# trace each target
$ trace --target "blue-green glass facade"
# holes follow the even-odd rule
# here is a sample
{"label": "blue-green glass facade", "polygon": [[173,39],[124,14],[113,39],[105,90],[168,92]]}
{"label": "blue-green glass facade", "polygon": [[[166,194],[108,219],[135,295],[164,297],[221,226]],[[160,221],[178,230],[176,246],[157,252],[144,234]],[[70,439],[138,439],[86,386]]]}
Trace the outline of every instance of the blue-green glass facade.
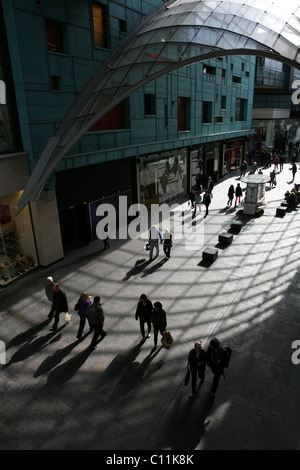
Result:
{"label": "blue-green glass facade", "polygon": [[[126,0],[93,2],[88,0],[2,0],[2,4],[11,59],[23,148],[28,154],[30,170],[34,167],[42,151],[61,119],[88,79],[110,52],[133,26],[163,2],[159,0]],[[115,130],[88,133],[81,138],[59,165],[55,171],[72,169],[94,164],[159,152],[176,148],[192,146],[208,142],[239,138],[251,134],[251,122],[255,65],[255,57],[233,57],[211,60],[186,67],[161,78],[134,93],[128,98],[126,128]],[[107,48],[95,47],[93,27],[93,3],[102,4],[105,9],[106,18]],[[61,34],[63,47],[61,52],[49,51],[47,45],[46,22],[58,23]],[[189,125],[184,131],[178,130],[178,97],[189,99],[188,117]],[[150,116],[145,114],[144,94],[155,94],[156,114]],[[211,122],[203,122],[203,101],[211,103]],[[242,99],[245,106],[243,116],[236,113],[237,99]]]}

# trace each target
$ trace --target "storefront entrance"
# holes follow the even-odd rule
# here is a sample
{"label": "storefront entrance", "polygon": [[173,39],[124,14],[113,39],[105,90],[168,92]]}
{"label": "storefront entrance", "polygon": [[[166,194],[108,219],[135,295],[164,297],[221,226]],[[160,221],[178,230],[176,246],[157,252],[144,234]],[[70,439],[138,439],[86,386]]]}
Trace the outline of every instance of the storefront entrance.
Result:
{"label": "storefront entrance", "polygon": [[28,206],[17,216],[15,215],[21,192],[17,192],[9,195],[0,197],[0,286],[3,286],[23,275],[37,266],[37,258],[31,220]]}
{"label": "storefront entrance", "polygon": [[144,156],[139,158],[140,195],[140,202],[150,208],[151,204],[160,204],[169,202],[187,194],[187,149],[179,149],[164,153]]}

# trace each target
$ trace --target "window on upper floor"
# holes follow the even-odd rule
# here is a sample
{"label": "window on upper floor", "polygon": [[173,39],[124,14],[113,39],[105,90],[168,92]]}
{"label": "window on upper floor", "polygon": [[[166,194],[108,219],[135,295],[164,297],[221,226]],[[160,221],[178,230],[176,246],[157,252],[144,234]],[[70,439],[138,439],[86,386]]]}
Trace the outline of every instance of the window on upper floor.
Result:
{"label": "window on upper floor", "polygon": [[144,103],[145,115],[151,116],[152,115],[156,115],[156,96],[153,94],[145,94],[144,97]]}
{"label": "window on upper floor", "polygon": [[178,97],[178,131],[185,131],[190,130],[191,126],[191,99],[186,97]]}
{"label": "window on upper floor", "polygon": [[123,33],[126,33],[126,29],[127,29],[126,25],[126,21],[119,19],[119,31]]}
{"label": "window on upper floor", "polygon": [[237,121],[246,121],[247,119],[247,112],[248,100],[246,99],[240,98],[236,98],[236,102],[235,119]]}
{"label": "window on upper floor", "polygon": [[52,75],[50,77],[51,85],[51,89],[55,91],[60,90],[60,76]]}
{"label": "window on upper floor", "polygon": [[204,124],[208,123],[212,123],[212,102],[210,101],[203,101],[202,104],[203,107],[202,112],[202,123]]}
{"label": "window on upper floor", "polygon": [[112,109],[104,116],[97,121],[89,130],[89,132],[105,131],[112,130],[119,130],[128,128],[126,116],[130,114],[126,111],[126,107],[128,104],[127,100],[126,100],[116,105],[116,106]]}
{"label": "window on upper floor", "polygon": [[49,20],[45,19],[46,32],[46,36],[48,51],[60,53],[64,53],[63,43],[62,24]]}
{"label": "window on upper floor", "polygon": [[203,67],[203,73],[212,75],[216,75],[216,67],[215,67],[208,65],[204,64]]}
{"label": "window on upper floor", "polygon": [[233,76],[232,78],[232,82],[237,84],[241,84],[241,77],[239,76]]}
{"label": "window on upper floor", "polygon": [[221,109],[226,109],[226,95],[222,95],[221,98]]}
{"label": "window on upper floor", "polygon": [[106,20],[106,6],[98,3],[93,3],[93,18],[94,36],[95,46],[101,48],[107,48],[107,43]]}

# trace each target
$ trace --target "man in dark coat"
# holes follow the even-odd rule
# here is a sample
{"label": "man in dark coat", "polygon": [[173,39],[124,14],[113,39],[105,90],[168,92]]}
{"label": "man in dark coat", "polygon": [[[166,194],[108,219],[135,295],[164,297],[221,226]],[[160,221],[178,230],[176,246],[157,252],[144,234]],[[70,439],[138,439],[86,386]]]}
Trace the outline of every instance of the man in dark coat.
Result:
{"label": "man in dark coat", "polygon": [[[138,320],[139,318],[140,324],[140,329],[142,336],[141,344],[146,338],[150,338],[151,334],[150,335],[151,327],[151,318],[153,307],[152,303],[147,297],[145,294],[142,294],[138,303],[135,316],[136,320]],[[145,323],[147,323],[148,331],[148,333],[146,337],[145,335]]]}
{"label": "man in dark coat", "polygon": [[214,375],[212,388],[211,393],[211,401],[213,401],[218,387],[221,375],[224,375],[224,355],[223,350],[220,346],[220,342],[216,337],[210,341],[210,344],[207,350],[206,355],[207,364],[210,368],[213,375]]}
{"label": "man in dark coat", "polygon": [[208,191],[209,190],[206,190],[204,195],[203,198],[203,204],[204,204],[206,208],[206,212],[205,217],[209,214],[208,209],[211,202],[211,197]]}
{"label": "man in dark coat", "polygon": [[48,315],[49,320],[51,320],[54,314],[53,303],[53,288],[54,284],[53,279],[50,275],[46,280],[45,291],[47,297],[49,301],[50,303],[51,301],[51,307],[50,311]]}
{"label": "man in dark coat", "polygon": [[195,191],[192,189],[189,195],[189,200],[191,204],[191,208],[194,208],[195,199],[196,195]]}
{"label": "man in dark coat", "polygon": [[95,296],[92,304],[88,306],[86,313],[87,318],[88,318],[91,330],[94,330],[94,334],[91,343],[89,347],[90,350],[95,350],[96,348],[97,340],[101,334],[101,339],[105,337],[107,333],[103,329],[105,317],[104,314],[103,309],[100,302],[101,300],[100,296]]}
{"label": "man in dark coat", "polygon": [[167,323],[166,316],[166,312],[163,310],[162,305],[159,301],[154,303],[154,308],[152,312],[152,316],[151,319],[154,329],[154,351],[157,347],[158,333],[159,330],[162,336],[165,331],[166,331]]}
{"label": "man in dark coat", "polygon": [[190,399],[194,397],[196,389],[197,374],[202,384],[205,378],[206,358],[206,353],[202,346],[202,342],[198,340],[195,344],[193,349],[189,351],[188,362],[188,367],[190,371],[192,378],[192,391],[190,395]]}
{"label": "man in dark coat", "polygon": [[59,317],[60,313],[64,312],[68,312],[69,309],[68,306],[67,298],[65,292],[60,289],[60,285],[56,282],[53,286],[53,311],[55,316],[55,320],[53,326],[52,331],[57,331],[57,327],[59,322]]}
{"label": "man in dark coat", "polygon": [[210,195],[212,194],[213,186],[214,188],[214,183],[211,177],[209,176],[208,180],[207,189]]}

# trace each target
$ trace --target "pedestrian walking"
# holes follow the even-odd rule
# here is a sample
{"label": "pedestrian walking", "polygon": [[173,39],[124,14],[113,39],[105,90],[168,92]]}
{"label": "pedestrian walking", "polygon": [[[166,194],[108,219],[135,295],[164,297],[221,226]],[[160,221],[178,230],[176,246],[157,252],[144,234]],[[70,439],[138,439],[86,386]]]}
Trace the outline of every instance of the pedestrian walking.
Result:
{"label": "pedestrian walking", "polygon": [[274,165],[274,170],[278,170],[278,166],[280,162],[279,156],[276,154],[275,153],[275,157],[273,161]]}
{"label": "pedestrian walking", "polygon": [[283,153],[280,153],[279,157],[280,171],[283,171],[283,166],[285,161],[285,157],[284,157]]}
{"label": "pedestrian walking", "polygon": [[54,284],[53,279],[50,275],[46,280],[45,291],[47,297],[49,301],[50,303],[51,301],[51,307],[50,311],[48,315],[49,320],[51,320],[53,316],[54,312],[53,307],[53,286]]}
{"label": "pedestrian walking", "polygon": [[60,313],[64,312],[65,313],[69,311],[67,299],[65,292],[61,290],[60,285],[56,282],[53,286],[53,306],[54,318],[55,318],[53,326],[50,331],[57,331],[57,325],[58,327]]}
{"label": "pedestrian walking", "polygon": [[159,254],[159,241],[163,242],[162,237],[162,236],[160,232],[157,228],[156,225],[152,225],[149,236],[150,251],[150,255],[149,256],[151,261],[153,258],[153,252],[155,247],[156,253],[155,259]]}
{"label": "pedestrian walking", "polygon": [[106,238],[103,239],[104,244],[104,248],[105,250],[109,248],[110,248],[109,239],[109,235],[110,231],[108,223],[104,226],[104,231],[106,234]]}
{"label": "pedestrian walking", "polygon": [[196,195],[195,191],[192,189],[189,195],[189,200],[188,198],[189,202],[190,200],[191,208],[194,208],[195,199]]}
{"label": "pedestrian walking", "polygon": [[206,353],[202,347],[202,341],[197,341],[194,346],[194,348],[190,350],[188,357],[188,362],[187,367],[190,371],[191,375],[192,391],[189,396],[190,398],[194,397],[196,391],[196,387],[197,375],[198,375],[201,384],[203,383],[205,378],[206,360]]}
{"label": "pedestrian walking", "polygon": [[158,333],[159,331],[162,336],[166,329],[167,325],[166,312],[163,310],[161,302],[154,302],[154,307],[152,312],[151,321],[153,325],[154,331],[154,346],[153,350],[157,350]]}
{"label": "pedestrian walking", "polygon": [[[147,298],[146,294],[142,294],[139,301],[137,305],[135,317],[136,320],[139,320],[140,324],[140,329],[142,337],[141,343],[145,341],[146,339],[151,337],[151,319],[153,308],[152,302]],[[145,334],[145,324],[147,324],[148,332],[147,337]]]}
{"label": "pedestrian walking", "polygon": [[192,218],[195,218],[196,217],[197,207],[198,207],[201,213],[201,205],[200,207],[201,201],[201,194],[198,192],[196,195],[194,205],[194,210],[192,216]]}
{"label": "pedestrian walking", "polygon": [[203,204],[205,205],[206,209],[206,213],[204,217],[207,217],[208,213],[209,215],[208,209],[211,202],[211,196],[208,191],[209,190],[206,190],[204,195],[203,198]]}
{"label": "pedestrian walking", "polygon": [[79,341],[82,337],[82,335],[86,322],[87,318],[86,314],[88,306],[92,303],[87,292],[82,292],[78,300],[78,308],[77,312],[79,316],[80,320],[78,332],[76,337]]}
{"label": "pedestrian walking", "polygon": [[216,337],[210,341],[210,344],[207,350],[206,356],[207,364],[210,368],[213,375],[214,375],[212,388],[211,393],[211,401],[213,401],[218,387],[221,375],[224,375],[224,366],[225,362],[224,351],[221,347],[220,342]]}
{"label": "pedestrian walking", "polygon": [[201,193],[202,189],[202,186],[200,182],[200,177],[198,174],[196,177],[196,191]]}
{"label": "pedestrian walking", "polygon": [[101,305],[101,300],[100,296],[95,296],[92,304],[87,307],[86,315],[89,321],[91,330],[95,330],[94,331],[93,337],[89,347],[90,350],[95,350],[99,336],[103,339],[107,333],[103,330],[105,318],[102,306]]}
{"label": "pedestrian walking", "polygon": [[240,204],[242,193],[242,189],[240,185],[240,183],[238,183],[235,191],[235,197],[236,195],[235,204],[235,208],[237,205],[237,201]]}
{"label": "pedestrian walking", "polygon": [[276,175],[275,170],[272,170],[270,174],[270,185],[272,189],[274,185],[275,187],[276,185]]}
{"label": "pedestrian walking", "polygon": [[293,179],[292,177],[292,182],[294,182],[295,176],[297,171],[297,167],[296,163],[293,163],[292,167],[289,169],[292,171]]}
{"label": "pedestrian walking", "polygon": [[214,185],[214,183],[211,177],[209,176],[207,185],[207,189],[210,195],[212,196],[212,192]]}
{"label": "pedestrian walking", "polygon": [[248,164],[246,160],[244,160],[243,165],[243,172],[242,176],[245,176],[247,170]]}
{"label": "pedestrian walking", "polygon": [[173,248],[173,238],[168,228],[166,228],[163,237],[163,249],[167,259],[171,258],[170,257],[171,251],[172,246]]}
{"label": "pedestrian walking", "polygon": [[231,206],[232,204],[232,203],[234,196],[234,186],[232,185],[230,185],[228,192],[228,199],[227,206]]}
{"label": "pedestrian walking", "polygon": [[243,177],[244,168],[244,164],[242,163],[240,166],[240,178]]}

